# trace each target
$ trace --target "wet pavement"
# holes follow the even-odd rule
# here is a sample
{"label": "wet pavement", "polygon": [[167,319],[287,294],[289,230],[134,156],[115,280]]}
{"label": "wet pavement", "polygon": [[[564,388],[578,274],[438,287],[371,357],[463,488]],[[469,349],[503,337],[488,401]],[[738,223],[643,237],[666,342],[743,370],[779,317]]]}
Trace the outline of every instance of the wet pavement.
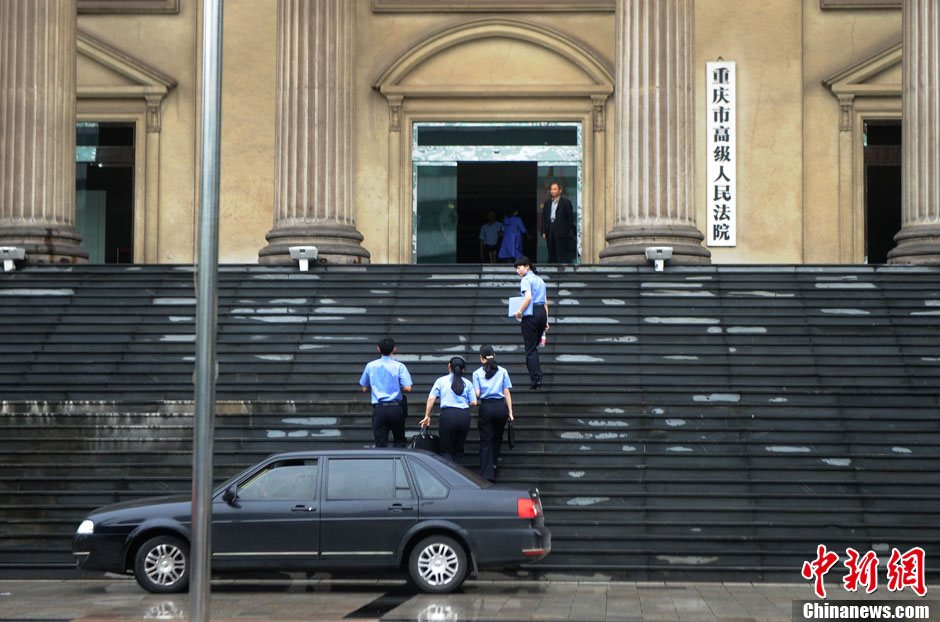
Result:
{"label": "wet pavement", "polygon": [[[812,584],[609,582],[571,581],[467,581],[458,593],[442,596],[417,593],[396,582],[303,580],[263,581],[224,581],[214,581],[210,601],[212,621],[252,622],[262,620],[299,621],[381,620],[387,622],[516,622],[529,621],[624,622],[683,621],[698,622],[793,621],[793,602],[814,599]],[[131,580],[0,581],[0,622],[104,622],[189,619],[189,595],[150,595]],[[881,592],[866,599],[917,604],[926,602],[912,594]],[[830,596],[826,603],[863,596],[841,591]]]}

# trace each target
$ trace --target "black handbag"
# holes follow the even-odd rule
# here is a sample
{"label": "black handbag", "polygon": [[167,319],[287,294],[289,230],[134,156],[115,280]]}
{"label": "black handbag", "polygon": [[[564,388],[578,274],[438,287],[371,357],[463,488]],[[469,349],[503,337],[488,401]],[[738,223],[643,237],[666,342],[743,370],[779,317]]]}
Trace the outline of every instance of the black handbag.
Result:
{"label": "black handbag", "polygon": [[515,436],[514,432],[513,421],[509,419],[508,424],[507,442],[509,449],[513,449],[515,445]]}
{"label": "black handbag", "polygon": [[439,453],[440,447],[440,440],[438,436],[431,434],[429,426],[421,426],[421,431],[410,440],[409,449],[419,449],[428,451],[434,453]]}

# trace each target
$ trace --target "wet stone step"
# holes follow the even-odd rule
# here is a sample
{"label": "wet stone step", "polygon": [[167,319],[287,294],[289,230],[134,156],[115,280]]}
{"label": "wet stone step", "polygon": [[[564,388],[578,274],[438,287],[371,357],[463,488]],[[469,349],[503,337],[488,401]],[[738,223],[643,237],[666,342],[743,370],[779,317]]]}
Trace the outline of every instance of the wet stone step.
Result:
{"label": "wet stone step", "polygon": [[[643,267],[545,267],[554,323],[543,355],[544,390],[529,392],[517,322],[501,315],[518,279],[502,266],[330,266],[309,275],[285,268],[223,266],[220,272],[219,376],[215,458],[217,478],[236,472],[275,451],[371,445],[370,405],[355,385],[364,363],[375,357],[375,339],[392,332],[415,383],[409,423],[420,418],[427,389],[454,353],[471,361],[481,343],[492,343],[516,383],[517,447],[503,453],[499,481],[539,486],[557,547],[537,572],[583,572],[655,579],[766,580],[791,576],[815,544],[804,533],[869,549],[876,542],[936,543],[940,457],[940,374],[935,359],[936,323],[921,313],[940,290],[940,272],[821,267],[700,267],[657,274]],[[70,535],[85,509],[102,502],[188,489],[192,458],[193,270],[177,266],[76,266],[67,271],[28,268],[0,281],[0,287],[70,289],[69,298],[32,295],[0,296],[0,345],[28,351],[21,363],[0,362],[0,490],[5,492],[0,541],[0,576],[12,565],[48,573],[69,562]],[[467,467],[477,468],[475,420],[467,441]],[[465,311],[457,317],[444,311],[456,305]]]}

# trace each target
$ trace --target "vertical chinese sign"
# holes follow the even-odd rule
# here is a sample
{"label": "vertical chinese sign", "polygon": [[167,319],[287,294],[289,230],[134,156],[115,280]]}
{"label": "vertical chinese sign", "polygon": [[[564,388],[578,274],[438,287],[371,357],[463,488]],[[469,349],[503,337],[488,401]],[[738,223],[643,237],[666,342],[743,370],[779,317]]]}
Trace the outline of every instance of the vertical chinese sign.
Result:
{"label": "vertical chinese sign", "polygon": [[736,246],[736,159],[735,62],[708,62],[707,67],[706,92],[707,104],[707,246]]}

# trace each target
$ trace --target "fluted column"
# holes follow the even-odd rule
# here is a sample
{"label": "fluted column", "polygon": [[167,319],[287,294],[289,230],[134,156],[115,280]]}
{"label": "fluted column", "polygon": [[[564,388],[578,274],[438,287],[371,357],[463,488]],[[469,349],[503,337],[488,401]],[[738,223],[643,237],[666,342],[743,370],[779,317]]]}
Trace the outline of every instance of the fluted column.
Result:
{"label": "fluted column", "polygon": [[283,263],[291,261],[287,248],[294,245],[315,245],[321,258],[329,262],[354,263],[368,261],[370,255],[360,244],[363,238],[355,226],[354,178],[353,93],[355,4],[346,0],[278,0],[274,228],[266,235],[269,245],[258,253],[261,263]]}
{"label": "fluted column", "polygon": [[28,262],[74,263],[87,260],[89,254],[79,246],[81,237],[75,229],[76,55],[76,0],[1,0],[0,5],[0,246],[17,246],[26,248]]}
{"label": "fluted column", "polygon": [[694,190],[693,33],[693,0],[616,0],[615,164],[614,227],[607,235],[608,247],[600,253],[601,261],[611,263],[646,263],[644,249],[649,246],[672,246],[674,263],[708,263],[711,254],[700,244],[704,237],[696,227]]}
{"label": "fluted column", "polygon": [[940,83],[940,8],[936,0],[903,0],[902,123],[902,228],[894,238],[898,244],[888,255],[888,263],[940,264],[940,95],[937,90]]}

